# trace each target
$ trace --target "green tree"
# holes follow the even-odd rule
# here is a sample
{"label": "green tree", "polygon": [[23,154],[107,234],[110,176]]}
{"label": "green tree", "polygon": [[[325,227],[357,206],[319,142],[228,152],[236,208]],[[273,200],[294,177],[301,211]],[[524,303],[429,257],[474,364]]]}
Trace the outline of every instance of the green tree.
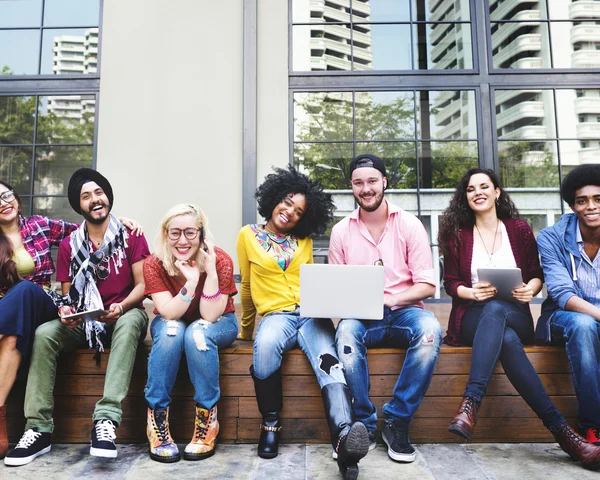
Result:
{"label": "green tree", "polygon": [[558,169],[553,160],[553,156],[544,142],[513,141],[504,143],[500,148],[499,155],[500,177],[502,182],[505,187],[556,187],[560,184],[559,179]]}

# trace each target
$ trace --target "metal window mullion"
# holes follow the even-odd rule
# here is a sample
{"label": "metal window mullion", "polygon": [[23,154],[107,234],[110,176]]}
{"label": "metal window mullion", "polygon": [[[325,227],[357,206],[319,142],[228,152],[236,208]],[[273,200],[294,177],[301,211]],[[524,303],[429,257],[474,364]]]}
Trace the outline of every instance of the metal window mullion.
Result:
{"label": "metal window mullion", "polygon": [[35,97],[34,120],[33,143],[31,164],[30,173],[30,192],[31,198],[29,215],[33,215],[33,199],[35,184],[35,175],[37,139],[38,126],[40,97],[37,94]]}

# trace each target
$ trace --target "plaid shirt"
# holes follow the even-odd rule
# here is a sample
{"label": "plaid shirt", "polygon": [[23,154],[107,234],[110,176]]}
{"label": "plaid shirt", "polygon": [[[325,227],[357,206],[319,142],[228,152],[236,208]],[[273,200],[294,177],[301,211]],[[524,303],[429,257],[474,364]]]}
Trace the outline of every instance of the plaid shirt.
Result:
{"label": "plaid shirt", "polygon": [[[49,218],[41,216],[32,216],[27,218],[19,217],[21,235],[24,247],[32,258],[35,266],[33,274],[24,278],[43,287],[49,288],[51,283],[51,277],[54,273],[55,269],[51,256],[51,247],[60,245],[61,240],[78,228],[78,224],[69,223],[62,220]],[[6,286],[0,286],[0,293],[5,294],[8,289]]]}

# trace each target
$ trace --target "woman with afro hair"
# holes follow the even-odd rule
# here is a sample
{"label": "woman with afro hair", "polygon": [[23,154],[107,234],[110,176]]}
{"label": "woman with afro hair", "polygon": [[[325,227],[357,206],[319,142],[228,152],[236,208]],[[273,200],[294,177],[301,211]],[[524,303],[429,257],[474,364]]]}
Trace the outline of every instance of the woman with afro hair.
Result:
{"label": "woman with afro hair", "polygon": [[358,460],[367,454],[369,443],[367,429],[360,422],[353,423],[350,394],[335,348],[335,330],[331,320],[301,317],[299,313],[300,277],[300,265],[313,262],[311,236],[324,233],[333,216],[334,205],[330,195],[324,192],[319,182],[313,181],[290,166],[288,169],[275,169],[258,188],[255,195],[258,203],[258,211],[267,223],[246,225],[240,231],[237,241],[237,250],[241,273],[242,329],[239,338],[251,341],[256,313],[263,317],[256,334],[251,372],[254,382],[258,406],[262,416],[261,432],[257,454],[263,458],[275,458],[278,453],[278,442],[281,425],[279,414],[282,408],[282,382],[281,371],[282,353],[298,346],[306,355],[314,370],[321,389],[333,447],[337,455],[338,466],[344,478],[356,478],[358,474]]}

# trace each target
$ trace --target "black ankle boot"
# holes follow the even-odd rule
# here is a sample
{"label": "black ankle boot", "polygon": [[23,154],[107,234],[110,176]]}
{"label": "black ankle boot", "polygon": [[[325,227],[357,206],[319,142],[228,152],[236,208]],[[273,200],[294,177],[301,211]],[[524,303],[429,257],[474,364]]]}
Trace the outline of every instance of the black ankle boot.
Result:
{"label": "black ankle boot", "polygon": [[264,379],[260,379],[255,376],[253,365],[250,370],[254,383],[258,407],[262,415],[261,433],[258,445],[258,456],[267,459],[275,458],[278,454],[279,433],[281,429],[281,423],[279,417],[279,413],[282,407],[282,384],[281,369],[279,369],[268,377]]}
{"label": "black ankle boot", "polygon": [[331,443],[337,455],[337,461],[339,470],[345,480],[355,480],[358,476],[358,461],[368,453],[369,445],[368,431],[362,423],[353,421],[350,389],[343,383],[333,383],[325,386],[321,391],[326,415],[331,436]]}

